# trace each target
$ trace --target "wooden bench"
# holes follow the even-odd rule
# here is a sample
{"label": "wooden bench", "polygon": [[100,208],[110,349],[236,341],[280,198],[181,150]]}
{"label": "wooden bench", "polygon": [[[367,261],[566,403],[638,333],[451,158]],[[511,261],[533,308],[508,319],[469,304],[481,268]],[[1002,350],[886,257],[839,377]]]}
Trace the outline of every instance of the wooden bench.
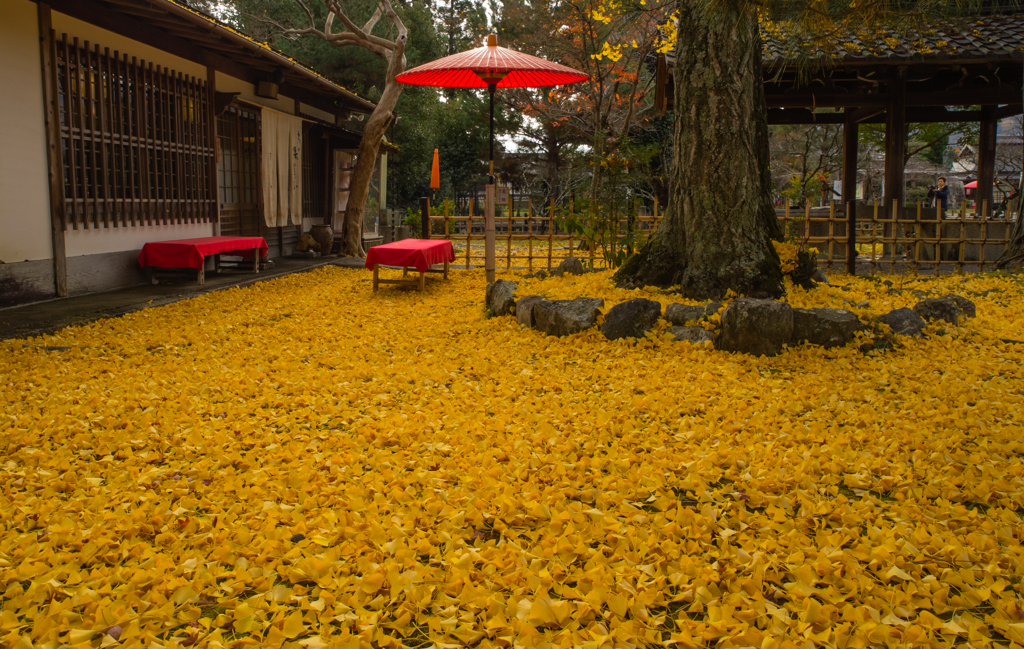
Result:
{"label": "wooden bench", "polygon": [[150,281],[154,284],[159,283],[152,269],[189,268],[197,270],[199,284],[205,283],[205,257],[214,255],[215,272],[219,273],[222,267],[221,254],[235,253],[231,256],[252,257],[252,272],[259,273],[259,261],[264,258],[269,250],[264,237],[216,236],[190,239],[162,241],[146,243],[139,256],[140,266],[147,271]]}
{"label": "wooden bench", "polygon": [[[449,263],[455,261],[454,248],[450,240],[406,239],[392,243],[374,246],[368,250],[365,267],[373,270],[373,291],[377,292],[379,284],[391,284],[418,287],[422,292],[425,288],[425,274],[443,272],[445,280],[448,276]],[[380,265],[399,267],[403,268],[403,279],[379,279],[379,269]],[[409,268],[415,268],[419,274],[418,279],[407,279]],[[431,269],[430,265],[444,263],[444,271]]]}

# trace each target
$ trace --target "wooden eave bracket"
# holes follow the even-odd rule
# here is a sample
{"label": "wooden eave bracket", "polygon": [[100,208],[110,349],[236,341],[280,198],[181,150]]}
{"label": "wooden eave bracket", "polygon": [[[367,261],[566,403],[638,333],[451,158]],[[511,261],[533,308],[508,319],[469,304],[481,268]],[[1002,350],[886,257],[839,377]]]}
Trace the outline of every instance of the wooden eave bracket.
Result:
{"label": "wooden eave bracket", "polygon": [[215,112],[216,116],[221,116],[228,107],[241,92],[226,92],[216,91],[214,101]]}

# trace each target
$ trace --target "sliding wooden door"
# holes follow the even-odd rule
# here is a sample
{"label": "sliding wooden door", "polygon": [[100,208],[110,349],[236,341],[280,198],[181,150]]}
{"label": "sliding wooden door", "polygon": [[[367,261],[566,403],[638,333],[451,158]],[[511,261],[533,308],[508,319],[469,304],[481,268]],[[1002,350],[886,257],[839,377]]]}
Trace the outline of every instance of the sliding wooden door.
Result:
{"label": "sliding wooden door", "polygon": [[261,236],[262,211],[260,205],[260,117],[258,111],[233,105],[217,118],[217,133],[219,145],[218,176],[221,228],[221,236]]}

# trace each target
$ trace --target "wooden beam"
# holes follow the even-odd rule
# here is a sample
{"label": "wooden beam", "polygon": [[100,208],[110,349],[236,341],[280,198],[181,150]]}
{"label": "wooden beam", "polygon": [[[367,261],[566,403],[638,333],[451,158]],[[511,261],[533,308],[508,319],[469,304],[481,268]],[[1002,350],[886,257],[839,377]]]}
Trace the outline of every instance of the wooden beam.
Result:
{"label": "wooden beam", "polygon": [[[845,124],[847,119],[842,112],[813,112],[809,109],[793,108],[784,109],[770,108],[768,112],[768,123],[774,125],[833,124]],[[942,107],[908,107],[905,112],[905,122],[910,123],[968,123],[977,122],[982,119],[982,111],[949,111]],[[887,119],[884,109],[855,109],[853,118],[856,123],[873,124],[886,123]],[[1014,107],[1002,107],[998,112],[1010,114],[1003,116],[1012,116],[1021,112],[1020,106]],[[1017,112],[1008,112],[1015,107]]]}
{"label": "wooden beam", "polygon": [[991,116],[997,121],[1024,113],[1024,105],[1020,104],[1011,104],[1009,105],[1005,105],[994,109]]}
{"label": "wooden beam", "polygon": [[887,98],[884,176],[884,205],[886,210],[891,210],[893,203],[902,205],[904,194],[904,172],[907,135],[905,79],[902,69],[896,69],[889,83],[889,93]]}
{"label": "wooden beam", "polygon": [[[812,92],[767,87],[766,92],[766,100],[769,108],[795,108],[806,107],[841,108],[854,106],[865,108],[886,108],[888,104],[887,94],[880,93]],[[961,89],[945,92],[917,93],[906,93],[906,105],[914,107],[927,106],[969,106],[983,104],[991,105],[1020,103],[1021,85],[1005,84],[1003,86],[972,89]]]}
{"label": "wooden beam", "polygon": [[46,126],[51,235],[53,256],[55,292],[58,297],[66,297],[68,280],[66,255],[65,236],[66,221],[62,154],[56,66],[56,52],[52,24],[51,6],[41,2],[37,6],[37,14],[40,43],[42,83],[43,88],[45,121]]}
{"label": "wooden beam", "polygon": [[996,152],[997,121],[994,116],[995,106],[982,106],[983,117],[980,123],[978,156],[977,157],[977,187],[975,191],[975,199],[979,210],[983,203],[992,209],[993,188]]}

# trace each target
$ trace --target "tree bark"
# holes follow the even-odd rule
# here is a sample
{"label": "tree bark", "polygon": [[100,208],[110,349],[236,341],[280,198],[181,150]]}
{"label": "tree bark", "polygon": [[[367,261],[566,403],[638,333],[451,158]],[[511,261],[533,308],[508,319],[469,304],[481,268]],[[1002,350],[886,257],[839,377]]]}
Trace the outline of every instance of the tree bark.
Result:
{"label": "tree bark", "polygon": [[767,112],[761,73],[761,44],[757,15],[742,2],[716,3],[715,9],[700,9],[693,0],[680,2],[675,67],[674,163],[669,201],[662,223],[652,239],[617,272],[616,279],[640,285],[681,285],[682,293],[695,299],[720,298],[730,289],[740,295],[774,297],[783,294],[781,263],[771,241],[782,239],[782,231],[772,205]]}
{"label": "tree bark", "polygon": [[1024,197],[1022,197],[1017,209],[1017,218],[1012,227],[1007,248],[997,261],[996,266],[997,270],[1017,271],[1024,268]]}
{"label": "tree bark", "polygon": [[397,39],[395,50],[391,54],[386,75],[384,90],[376,107],[368,119],[363,131],[351,182],[348,205],[345,215],[342,237],[342,253],[348,256],[365,257],[365,252],[362,246],[362,223],[371,180],[381,141],[393,115],[393,111],[404,87],[394,79],[404,71],[406,63],[404,52],[405,37]]}

